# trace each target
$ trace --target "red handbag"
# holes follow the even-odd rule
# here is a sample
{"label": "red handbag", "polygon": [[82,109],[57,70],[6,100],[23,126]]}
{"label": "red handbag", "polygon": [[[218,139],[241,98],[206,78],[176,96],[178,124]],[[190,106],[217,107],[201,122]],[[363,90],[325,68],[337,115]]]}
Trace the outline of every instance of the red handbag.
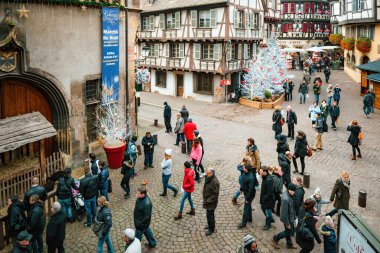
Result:
{"label": "red handbag", "polygon": [[312,155],[312,150],[309,146],[308,144],[307,147],[307,151],[306,155],[309,157],[313,156]]}

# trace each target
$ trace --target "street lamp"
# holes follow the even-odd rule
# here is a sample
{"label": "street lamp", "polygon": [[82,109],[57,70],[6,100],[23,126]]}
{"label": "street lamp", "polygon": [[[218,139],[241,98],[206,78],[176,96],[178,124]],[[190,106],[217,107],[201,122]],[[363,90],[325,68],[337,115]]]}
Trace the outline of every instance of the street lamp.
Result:
{"label": "street lamp", "polygon": [[141,54],[142,58],[141,59],[137,59],[136,62],[137,64],[141,64],[141,63],[145,62],[146,58],[149,54],[150,49],[145,43],[144,45],[141,49]]}

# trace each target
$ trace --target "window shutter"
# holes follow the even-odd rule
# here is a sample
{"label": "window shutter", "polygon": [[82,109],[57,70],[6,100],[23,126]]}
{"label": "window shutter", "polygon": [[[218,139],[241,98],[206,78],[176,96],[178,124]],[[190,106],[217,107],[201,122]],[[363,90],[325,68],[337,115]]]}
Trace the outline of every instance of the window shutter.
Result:
{"label": "window shutter", "polygon": [[238,59],[241,59],[242,55],[242,46],[244,45],[240,44],[238,46]]}
{"label": "window shutter", "polygon": [[195,28],[197,27],[198,19],[198,14],[196,10],[192,10],[191,13],[191,25],[194,29]]}
{"label": "window shutter", "polygon": [[302,32],[307,32],[308,24],[309,23],[305,22],[302,24]]}
{"label": "window shutter", "polygon": [[282,24],[282,32],[286,33],[287,31],[287,23],[283,23],[285,24]]}
{"label": "window shutter", "polygon": [[175,28],[178,29],[180,28],[180,12],[175,12]]}
{"label": "window shutter", "polygon": [[216,13],[217,15],[216,9],[211,9],[210,12],[210,18],[211,28],[216,28],[216,18],[217,20]]}
{"label": "window shutter", "polygon": [[248,59],[248,54],[249,56],[248,49],[248,45],[246,44],[244,44],[244,49],[243,56],[244,54],[244,59]]}
{"label": "window shutter", "polygon": [[236,9],[234,12],[234,28],[238,28],[238,12]]}
{"label": "window shutter", "polygon": [[213,58],[215,61],[219,61],[221,59],[220,55],[221,57],[221,44],[214,44],[213,47]]}
{"label": "window shutter", "polygon": [[305,13],[309,13],[310,9],[310,4],[309,3],[305,3]]}
{"label": "window shutter", "polygon": [[310,32],[313,33],[314,33],[315,29],[315,24],[314,23],[310,23]]}
{"label": "window shutter", "polygon": [[249,14],[250,18],[250,28],[253,29],[254,29],[254,13],[251,13]]}
{"label": "window shutter", "polygon": [[159,52],[160,54],[160,44],[154,44],[154,55],[155,57],[159,57],[160,56]]}
{"label": "window shutter", "polygon": [[180,58],[184,58],[184,43],[179,43],[179,56]]}
{"label": "window shutter", "polygon": [[232,44],[229,44],[229,47],[226,47],[226,61],[230,61],[232,58]]}
{"label": "window shutter", "polygon": [[165,29],[165,14],[160,14],[159,17],[159,26],[161,29]]}
{"label": "window shutter", "polygon": [[201,44],[194,44],[194,59],[200,59]]}
{"label": "window shutter", "polygon": [[353,10],[355,13],[358,9],[357,2],[357,0],[353,0]]}
{"label": "window shutter", "polygon": [[284,3],[284,13],[288,13],[288,3]]}
{"label": "window shutter", "polygon": [[155,16],[151,15],[153,16],[149,16],[149,28],[152,32],[154,30],[154,26]]}
{"label": "window shutter", "polygon": [[249,16],[248,12],[244,12],[245,23],[245,27],[243,28],[248,29],[249,27],[249,17],[247,16]]}
{"label": "window shutter", "polygon": [[374,38],[374,25],[370,25],[369,30],[369,39],[373,40]]}
{"label": "window shutter", "polygon": [[311,4],[311,11],[309,12],[314,13],[315,11],[315,7],[313,1]]}
{"label": "window shutter", "polygon": [[290,6],[290,11],[291,13],[295,13],[295,3],[291,3]]}
{"label": "window shutter", "polygon": [[261,21],[261,16],[259,12],[258,15],[258,22],[257,27],[260,31],[261,26],[262,28]]}
{"label": "window shutter", "polygon": [[169,43],[165,43],[164,45],[165,51],[164,50],[165,53],[165,57],[169,57]]}

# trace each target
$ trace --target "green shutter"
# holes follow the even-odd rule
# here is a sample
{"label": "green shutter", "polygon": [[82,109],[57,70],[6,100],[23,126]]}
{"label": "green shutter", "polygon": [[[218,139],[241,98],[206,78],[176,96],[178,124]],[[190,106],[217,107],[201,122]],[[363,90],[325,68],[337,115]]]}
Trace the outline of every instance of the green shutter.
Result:
{"label": "green shutter", "polygon": [[179,56],[180,58],[184,58],[184,43],[179,43]]}
{"label": "green shutter", "polygon": [[194,44],[194,59],[200,59],[201,44],[200,46],[200,44]]}
{"label": "green shutter", "polygon": [[180,28],[180,12],[175,12],[175,28],[178,29]]}
{"label": "green shutter", "polygon": [[211,28],[216,28],[216,17],[217,19],[216,14],[216,9],[211,9],[210,12],[210,17],[211,21],[210,19]]}
{"label": "green shutter", "polygon": [[234,27],[235,29],[238,28],[238,14],[239,14],[237,10],[234,10]]}
{"label": "green shutter", "polygon": [[245,27],[243,28],[248,29],[249,27],[249,17],[247,16],[249,16],[247,12],[244,12],[245,23]]}
{"label": "green shutter", "polygon": [[198,14],[196,10],[192,10],[191,13],[191,25],[194,29],[195,28],[197,27],[198,19]]}
{"label": "green shutter", "polygon": [[352,9],[353,7],[353,12],[357,12],[358,10],[357,0],[353,0],[353,5]]}
{"label": "green shutter", "polygon": [[244,45],[240,44],[238,46],[238,59],[241,59],[242,55],[242,46]]}
{"label": "green shutter", "polygon": [[161,29],[165,29],[165,14],[160,14],[159,17],[159,26]]}
{"label": "green shutter", "polygon": [[250,18],[250,28],[253,29],[254,29],[255,25],[254,24],[254,13],[251,13],[249,14]]}
{"label": "green shutter", "polygon": [[225,47],[226,49],[226,61],[230,61],[232,58],[232,44],[226,44],[229,45]]}
{"label": "green shutter", "polygon": [[249,56],[248,49],[248,45],[246,44],[244,44],[244,53],[243,51],[244,55],[244,59],[248,59],[248,54]]}
{"label": "green shutter", "polygon": [[153,31],[154,30],[154,26],[155,16],[153,15],[151,16],[149,16],[149,27],[150,31]]}

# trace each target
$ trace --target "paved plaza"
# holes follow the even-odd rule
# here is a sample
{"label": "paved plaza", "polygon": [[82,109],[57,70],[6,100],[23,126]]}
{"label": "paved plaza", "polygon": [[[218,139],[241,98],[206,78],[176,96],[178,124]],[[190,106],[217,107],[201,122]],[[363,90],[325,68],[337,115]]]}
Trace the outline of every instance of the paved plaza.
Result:
{"label": "paved plaza", "polygon": [[[143,179],[149,180],[148,193],[153,203],[153,216],[151,226],[159,245],[151,252],[235,252],[242,244],[242,238],[247,234],[251,234],[258,239],[260,252],[275,252],[270,242],[273,235],[284,227],[276,215],[275,228],[268,231],[261,230],[265,218],[259,207],[259,190],[254,201],[253,223],[248,223],[248,227],[240,230],[236,228],[242,217],[242,205],[238,207],[231,204],[232,195],[239,187],[236,166],[244,155],[247,138],[253,137],[260,151],[262,165],[277,165],[276,143],[271,126],[272,110],[257,110],[234,104],[213,104],[142,92],[141,97],[142,104],[139,108],[139,137],[149,130],[158,135],[158,143],[154,155],[154,168],[143,170],[143,157],[138,158],[137,166],[139,175],[136,179],[131,181],[131,188],[134,193]],[[336,132],[331,129],[323,135],[323,151],[314,152],[312,158],[306,158],[306,172],[311,173],[311,184],[304,197],[310,196],[316,187],[320,187],[323,199],[328,199],[335,181],[343,169],[351,172],[351,191],[350,208],[361,216],[380,235],[380,216],[379,207],[380,187],[379,157],[380,145],[379,130],[380,116],[378,110],[369,119],[365,118],[362,109],[362,98],[359,94],[360,86],[347,78],[342,71],[332,71],[331,84],[340,83],[342,88],[341,111],[340,123]],[[173,170],[170,182],[176,187],[180,188],[183,176],[183,163],[188,159],[187,155],[181,153],[180,147],[174,146],[176,134],[166,134],[163,125],[163,101],[167,101],[173,110],[172,125],[175,126],[175,115],[184,103],[187,107],[193,120],[197,124],[205,143],[205,155],[203,163],[216,169],[216,175],[221,185],[219,203],[216,212],[216,232],[210,236],[205,237],[206,212],[202,207],[202,191],[204,180],[199,184],[196,183],[193,196],[196,207],[196,216],[184,215],[182,220],[174,221],[173,217],[178,211],[181,192],[175,199],[170,192],[166,198],[157,196],[162,190],[160,161],[162,161],[165,148],[173,148]],[[136,198],[124,199],[122,190],[119,185],[121,179],[120,170],[111,170],[114,192],[111,197],[113,224],[111,235],[116,252],[123,252],[122,231],[128,227],[133,227],[133,210]],[[90,230],[77,222],[67,226],[65,246],[68,252],[96,252],[97,239]],[[307,103],[300,105],[297,92],[302,73],[294,70],[296,77],[293,101],[282,103],[284,109],[289,103],[297,114],[298,120],[296,130],[302,130],[306,133],[309,144],[314,144],[314,131],[308,118],[308,109],[312,101],[312,95],[307,99]],[[353,119],[358,120],[364,134],[364,143],[361,147],[363,158],[351,162],[351,147],[347,141],[349,133],[346,129],[348,122]],[[358,189],[365,189],[368,193],[366,208],[359,208],[358,203]],[[285,250],[285,242],[281,240],[281,252],[296,252],[300,250]],[[333,208],[332,204],[323,206],[323,213]],[[159,119],[160,127],[152,126],[155,118]],[[322,88],[322,100],[326,97],[325,84]],[[292,152],[294,149],[294,140],[289,142]],[[322,252],[317,245],[314,252]],[[149,252],[148,248],[143,247],[143,252]],[[190,209],[187,202],[184,209]],[[148,242],[144,238],[142,243]],[[332,123],[329,117],[328,124]],[[242,196],[239,202],[243,202]],[[283,132],[287,133],[286,127]]]}

